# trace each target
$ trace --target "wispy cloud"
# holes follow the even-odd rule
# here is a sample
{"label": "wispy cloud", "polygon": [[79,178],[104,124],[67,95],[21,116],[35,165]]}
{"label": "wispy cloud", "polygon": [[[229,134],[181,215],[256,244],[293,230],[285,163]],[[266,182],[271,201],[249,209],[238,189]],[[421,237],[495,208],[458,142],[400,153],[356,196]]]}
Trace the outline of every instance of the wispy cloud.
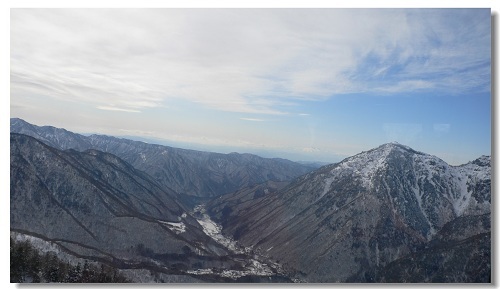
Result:
{"label": "wispy cloud", "polygon": [[303,152],[310,153],[316,153],[320,152],[320,149],[313,147],[306,147],[302,149]]}
{"label": "wispy cloud", "polygon": [[141,111],[137,110],[129,109],[116,107],[104,106],[97,106],[97,109],[103,110],[114,111],[127,112],[138,113]]}
{"label": "wispy cloud", "polygon": [[379,46],[368,45],[366,52],[358,63],[358,68],[351,74],[367,89],[390,93],[412,92],[418,90],[433,90],[449,94],[453,94],[474,91],[486,91],[490,89],[491,45],[490,26],[490,13],[488,9],[412,9],[404,10],[404,14],[398,27],[399,33],[386,35],[391,39],[387,41],[382,40]]}
{"label": "wispy cloud", "polygon": [[390,84],[388,84],[385,86],[378,87],[376,90],[377,91],[389,93],[393,93],[412,92],[418,91],[435,87],[435,83],[431,81],[415,80],[410,80],[406,81],[403,81]]}
{"label": "wispy cloud", "polygon": [[113,108],[131,112],[166,105],[173,99],[182,99],[218,110],[265,114],[287,114],[287,105],[300,100],[323,100],[338,94],[366,92],[398,93],[417,90],[438,89],[445,92],[481,89],[489,90],[490,52],[490,15],[487,9],[468,9],[461,10],[433,9],[345,9],[141,9],[12,9],[11,14],[11,74],[15,83],[12,88],[13,96],[29,91],[66,101],[85,102],[101,108]]}
{"label": "wispy cloud", "polygon": [[249,121],[258,122],[262,122],[267,120],[256,118],[240,118],[242,120]]}

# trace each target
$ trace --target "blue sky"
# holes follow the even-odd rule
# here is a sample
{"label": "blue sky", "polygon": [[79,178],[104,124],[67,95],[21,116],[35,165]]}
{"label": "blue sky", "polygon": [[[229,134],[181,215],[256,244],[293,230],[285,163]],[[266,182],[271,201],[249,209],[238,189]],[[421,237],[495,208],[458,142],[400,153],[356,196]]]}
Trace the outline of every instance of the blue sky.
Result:
{"label": "blue sky", "polygon": [[291,159],[332,162],[391,141],[396,141],[437,156],[452,164],[460,164],[491,153],[491,105],[490,96],[491,14],[489,9],[120,9],[107,9],[12,9],[11,14],[11,77],[10,114],[38,125],[52,125],[83,133],[97,133],[143,137],[174,145],[225,152],[249,152]]}

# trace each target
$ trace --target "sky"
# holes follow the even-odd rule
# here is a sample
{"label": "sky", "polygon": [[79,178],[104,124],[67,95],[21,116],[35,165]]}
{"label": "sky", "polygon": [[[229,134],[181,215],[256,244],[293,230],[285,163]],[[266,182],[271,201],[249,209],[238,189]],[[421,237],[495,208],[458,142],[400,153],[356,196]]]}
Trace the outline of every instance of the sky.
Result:
{"label": "sky", "polygon": [[133,137],[176,146],[222,152],[248,152],[267,157],[283,157],[293,160],[333,162],[394,140],[423,152],[435,155],[456,166],[491,153],[491,9],[10,9],[10,116],[20,118],[37,125],[50,125],[81,133],[95,133]]}

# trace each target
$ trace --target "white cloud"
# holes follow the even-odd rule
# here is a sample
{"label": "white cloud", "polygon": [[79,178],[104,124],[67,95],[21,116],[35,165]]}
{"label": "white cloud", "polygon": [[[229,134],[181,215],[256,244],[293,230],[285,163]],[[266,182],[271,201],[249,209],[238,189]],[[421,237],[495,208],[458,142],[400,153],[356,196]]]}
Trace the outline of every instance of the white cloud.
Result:
{"label": "white cloud", "polygon": [[130,109],[121,108],[117,107],[103,106],[97,106],[97,109],[104,110],[112,111],[129,112],[138,113],[141,111]]}
{"label": "white cloud", "polygon": [[434,83],[430,81],[416,80],[411,80],[409,81],[403,81],[388,85],[388,86],[379,87],[377,90],[378,91],[390,93],[411,92],[419,90],[432,88],[436,85]]}
{"label": "white cloud", "polygon": [[250,121],[257,122],[261,122],[265,121],[264,119],[252,118],[240,118],[241,120]]}
{"label": "white cloud", "polygon": [[469,10],[451,12],[447,10],[363,9],[349,10],[331,9],[106,9],[12,9],[11,14],[11,69],[13,97],[29,91],[51,96],[58,100],[90,103],[96,107],[113,107],[128,111],[141,111],[148,108],[168,105],[169,100],[179,98],[220,110],[264,114],[286,114],[288,105],[298,100],[322,100],[336,94],[373,91],[396,93],[420,89],[464,90],[480,87],[488,90],[489,80],[489,13],[478,14]]}
{"label": "white cloud", "polygon": [[320,149],[312,147],[306,147],[302,149],[303,152],[310,153],[316,153],[320,152]]}

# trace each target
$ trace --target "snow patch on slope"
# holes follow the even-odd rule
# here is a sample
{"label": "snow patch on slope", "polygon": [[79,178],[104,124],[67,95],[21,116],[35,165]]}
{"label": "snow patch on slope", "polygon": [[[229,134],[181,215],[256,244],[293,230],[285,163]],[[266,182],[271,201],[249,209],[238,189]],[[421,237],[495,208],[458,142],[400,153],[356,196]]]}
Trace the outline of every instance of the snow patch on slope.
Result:
{"label": "snow patch on slope", "polygon": [[467,186],[467,177],[463,176],[464,177],[460,178],[458,191],[459,193],[457,198],[453,200],[452,204],[455,212],[457,216],[461,216],[469,204],[470,203],[470,199],[472,195],[472,191],[468,191]]}
{"label": "snow patch on slope", "polygon": [[141,152],[140,151],[139,155],[144,163],[145,161],[146,163],[147,158],[145,154]]}
{"label": "snow patch on slope", "polygon": [[[451,166],[442,160],[434,156],[428,155],[414,155],[414,161],[416,174],[428,182],[435,188],[441,188],[443,197],[447,199],[451,205],[455,216],[462,216],[470,205],[473,191],[469,189],[468,182],[473,184],[486,179],[491,179],[491,167],[486,163],[489,157],[480,158],[480,162],[485,162],[485,165],[479,166],[473,162],[457,167]],[[425,205],[422,199],[422,195],[425,189],[421,187],[415,189],[415,195],[421,209],[425,213],[424,207]],[[439,176],[441,183],[435,183],[435,176]]]}
{"label": "snow patch on slope", "polygon": [[314,203],[315,203],[325,196],[327,194],[331,187],[332,182],[334,181],[334,177],[332,177],[325,180],[325,185],[323,190],[319,196],[315,199]]}
{"label": "snow patch on slope", "polygon": [[[252,252],[252,249],[241,246],[235,241],[223,235],[222,234],[222,226],[212,221],[206,212],[204,205],[198,205],[194,210],[198,223],[203,227],[203,231],[214,240],[227,248],[234,253],[241,254],[248,254]],[[281,270],[278,264],[273,264],[269,265],[261,262],[255,258],[259,257],[255,255],[245,266],[244,270],[224,270],[218,275],[225,277],[236,279],[240,277],[249,275],[264,276],[270,276],[275,274],[271,268],[271,267],[279,271]],[[198,275],[209,274],[215,274],[212,269],[199,269],[197,270],[189,270],[187,273]]]}
{"label": "snow patch on slope", "polygon": [[177,234],[183,233],[186,232],[186,227],[184,223],[182,222],[174,222],[158,221],[161,223],[165,225],[171,230],[172,230]]}
{"label": "snow patch on slope", "polygon": [[214,222],[206,213],[205,209],[203,205],[199,205],[193,210],[202,216],[197,218],[197,222],[201,225],[205,234],[206,234],[217,242],[230,250],[235,253],[244,253],[244,250],[240,249],[239,245],[232,239],[222,235],[222,226]]}
{"label": "snow patch on slope", "polygon": [[366,188],[371,189],[373,188],[373,178],[378,171],[386,166],[386,159],[390,152],[395,149],[401,149],[399,144],[395,143],[391,143],[382,146],[376,149],[361,153],[352,157],[346,159],[340,163],[340,165],[335,167],[334,171],[346,171],[350,172],[355,176],[360,177],[363,184]]}
{"label": "snow patch on slope", "polygon": [[[459,215],[464,214],[471,204],[473,191],[469,189],[469,184],[472,186],[479,182],[483,182],[486,180],[491,180],[491,158],[487,156],[482,156],[482,157],[472,162],[456,167],[451,167],[457,176],[458,174],[460,189],[460,193],[454,201],[453,205]],[[490,205],[489,204],[485,202],[486,205]]]}

